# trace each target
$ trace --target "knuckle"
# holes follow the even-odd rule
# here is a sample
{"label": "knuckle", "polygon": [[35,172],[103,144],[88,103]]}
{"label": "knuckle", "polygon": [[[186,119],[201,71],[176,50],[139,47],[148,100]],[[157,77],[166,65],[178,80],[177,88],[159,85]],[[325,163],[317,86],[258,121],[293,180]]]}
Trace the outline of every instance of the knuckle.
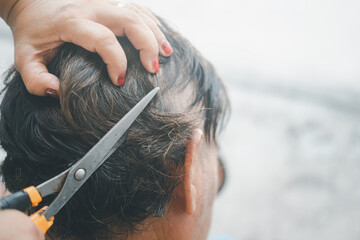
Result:
{"label": "knuckle", "polygon": [[33,86],[36,86],[36,84],[34,84],[34,80],[28,81],[24,79],[24,83],[28,92],[32,94],[35,94],[36,92],[36,88]]}
{"label": "knuckle", "polygon": [[144,48],[140,51],[147,52],[145,53],[152,55],[150,56],[154,57],[159,54],[159,46],[157,41],[154,37],[153,39],[148,39],[146,43],[144,43]]}
{"label": "knuckle", "polygon": [[80,4],[75,2],[76,1],[72,1],[70,2],[64,3],[60,9],[59,14],[60,18],[64,20],[68,20],[77,17],[79,14]]}
{"label": "knuckle", "polygon": [[119,63],[120,67],[125,70],[127,69],[127,61],[126,57],[123,57]]}
{"label": "knuckle", "polygon": [[61,25],[58,27],[64,26],[64,23],[70,23],[70,24],[75,20],[80,18],[83,17],[87,18],[91,16],[91,10],[88,10],[88,8],[84,8],[83,5],[89,6],[93,6],[94,4],[94,0],[85,0],[81,1],[68,1],[64,3],[63,3],[58,12],[57,16],[59,21],[58,21]]}
{"label": "knuckle", "polygon": [[83,0],[84,2],[84,4],[82,4],[81,3],[82,9],[85,3],[87,6],[92,6],[99,1],[91,0]]}
{"label": "knuckle", "polygon": [[149,49],[150,49],[154,52],[158,53],[158,50],[159,46],[156,38],[153,38],[149,45]]}
{"label": "knuckle", "polygon": [[108,65],[109,66],[116,67],[114,68],[115,70],[113,71],[117,72],[120,71],[122,72],[126,70],[127,68],[127,59],[125,55],[123,55],[119,54],[121,55],[116,55],[114,59],[115,61],[110,62]]}
{"label": "knuckle", "polygon": [[67,31],[72,28],[76,26],[78,17],[79,16],[76,12],[78,11],[69,8],[65,11],[61,12],[59,17],[58,26],[59,29],[62,29],[62,31]]}
{"label": "knuckle", "polygon": [[105,30],[103,30],[103,31],[98,39],[96,43],[98,46],[103,47],[113,46],[117,41],[113,33],[109,31]]}
{"label": "knuckle", "polygon": [[155,51],[158,56],[159,52],[159,46],[157,42],[155,42],[157,41],[153,42],[152,47],[154,49],[154,53]]}
{"label": "knuckle", "polygon": [[126,7],[127,8],[130,10],[134,12],[138,15],[142,12],[134,5],[132,4],[127,4]]}
{"label": "knuckle", "polygon": [[139,9],[143,9],[139,4],[135,3],[132,3],[130,4]]}
{"label": "knuckle", "polygon": [[153,25],[152,26],[152,30],[155,36],[156,37],[162,40],[166,38],[165,37],[159,27],[155,24]]}
{"label": "knuckle", "polygon": [[132,10],[128,10],[130,11],[127,11],[127,22],[130,24],[138,24],[143,22],[143,21],[139,14]]}
{"label": "knuckle", "polygon": [[84,8],[84,6],[93,6],[97,3],[96,2],[95,0],[84,0],[80,1],[63,1],[63,2],[59,8],[59,16],[61,16],[65,18],[63,19],[67,19],[79,17],[81,15],[86,14],[89,10],[89,8]]}
{"label": "knuckle", "polygon": [[24,83],[28,92],[35,95],[40,94],[40,92],[42,88],[42,83],[39,79],[39,74],[35,74],[32,78],[28,80],[24,79]]}

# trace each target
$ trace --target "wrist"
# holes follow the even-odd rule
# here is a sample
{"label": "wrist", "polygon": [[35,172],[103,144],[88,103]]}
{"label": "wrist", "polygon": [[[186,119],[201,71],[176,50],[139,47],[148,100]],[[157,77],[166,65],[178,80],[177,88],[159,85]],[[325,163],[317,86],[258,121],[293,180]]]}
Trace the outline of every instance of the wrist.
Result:
{"label": "wrist", "polygon": [[18,0],[0,0],[0,16],[9,26],[9,20],[10,16],[14,9],[16,4],[20,1]]}

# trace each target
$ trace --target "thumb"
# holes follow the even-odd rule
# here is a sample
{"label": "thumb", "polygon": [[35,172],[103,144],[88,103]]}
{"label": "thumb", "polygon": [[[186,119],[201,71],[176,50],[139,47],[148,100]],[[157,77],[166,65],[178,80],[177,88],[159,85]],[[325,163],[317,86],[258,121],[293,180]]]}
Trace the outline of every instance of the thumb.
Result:
{"label": "thumb", "polygon": [[21,65],[15,64],[22,77],[25,85],[27,89],[30,93],[35,95],[42,96],[48,95],[52,97],[59,97],[59,79],[54,75],[49,73],[47,68],[43,62],[32,59],[21,61]]}

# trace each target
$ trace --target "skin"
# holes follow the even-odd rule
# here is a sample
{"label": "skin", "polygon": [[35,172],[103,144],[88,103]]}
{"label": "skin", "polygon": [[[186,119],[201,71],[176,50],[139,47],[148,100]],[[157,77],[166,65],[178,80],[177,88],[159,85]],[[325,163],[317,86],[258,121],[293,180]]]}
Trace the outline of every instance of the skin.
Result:
{"label": "skin", "polygon": [[[99,54],[107,65],[109,75],[114,84],[119,85],[118,77],[125,73],[127,63],[125,55],[115,36],[127,36],[132,43],[140,52],[140,59],[145,68],[150,72],[155,73],[154,60],[158,58],[159,51],[162,56],[169,56],[172,52],[171,47],[158,27],[158,22],[150,12],[134,4],[127,4],[122,7],[117,7],[115,1],[89,0],[65,0],[61,1],[55,0],[0,0],[0,16],[10,27],[13,33],[15,49],[15,66],[19,71],[29,92],[38,95],[45,95],[49,89],[59,92],[59,81],[57,77],[49,73],[45,64],[53,57],[59,47],[65,42],[70,42],[79,45],[88,50]],[[5,210],[0,212],[0,240],[12,240],[21,239],[36,240],[45,239],[43,235],[26,214],[13,210]],[[4,189],[0,183],[0,198],[4,196]],[[165,44],[169,44],[167,48],[161,48]]]}
{"label": "skin", "polygon": [[125,76],[127,64],[126,57],[122,48],[116,39],[116,36],[127,36],[136,49],[140,50],[140,59],[146,70],[152,73],[158,72],[154,65],[159,53],[164,56],[171,56],[172,50],[165,37],[158,26],[158,20],[148,11],[134,4],[128,3],[124,6],[117,6],[118,2],[114,0],[31,0],[0,0],[0,16],[10,27],[13,34],[15,49],[15,66],[20,73],[29,92],[36,95],[46,95],[49,89],[55,90],[58,95],[59,81],[57,77],[49,73],[45,65],[52,58],[60,46],[65,42],[71,42],[81,46],[89,51],[98,53],[107,65],[109,75],[114,84],[119,85],[124,83],[118,79]]}
{"label": "skin", "polygon": [[[169,205],[169,210],[166,216],[162,218],[150,218],[143,225],[148,227],[143,231],[129,236],[127,239],[132,240],[139,240],[143,239],[152,240],[165,240],[169,239],[176,240],[205,240],[209,230],[211,221],[213,204],[220,186],[223,181],[223,172],[217,158],[217,146],[213,141],[209,144],[204,138],[204,132],[200,129],[195,129],[188,143],[185,158],[185,165],[183,171],[183,177],[180,183],[175,190]],[[29,217],[22,213],[14,210],[0,211],[0,239],[3,240],[27,239],[32,240],[44,239],[44,235],[41,232],[31,221]],[[0,197],[4,196],[4,191],[0,183]]]}
{"label": "skin", "polygon": [[149,219],[146,224],[148,228],[140,233],[132,235],[127,239],[136,240],[144,239],[153,240],[164,240],[168,239],[177,240],[205,240],[208,233],[211,221],[213,204],[219,188],[221,186],[223,179],[222,171],[220,171],[220,167],[217,156],[217,145],[213,142],[209,143],[205,141],[202,129],[195,129],[189,142],[188,143],[185,158],[185,167],[183,171],[183,178],[180,184],[176,188],[170,203],[169,211],[165,217]]}
{"label": "skin", "polygon": [[[24,239],[33,240],[41,240],[46,239],[42,233],[39,228],[35,226],[28,216],[21,212],[14,210],[2,210],[0,213],[0,240],[20,240]],[[5,194],[4,188],[0,182],[0,198],[2,198]]]}

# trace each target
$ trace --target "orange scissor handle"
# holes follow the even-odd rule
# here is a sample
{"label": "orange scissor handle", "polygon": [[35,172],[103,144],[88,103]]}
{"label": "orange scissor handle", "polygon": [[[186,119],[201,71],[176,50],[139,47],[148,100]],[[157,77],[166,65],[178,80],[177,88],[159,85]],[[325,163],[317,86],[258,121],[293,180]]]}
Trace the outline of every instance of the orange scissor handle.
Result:
{"label": "orange scissor handle", "polygon": [[54,220],[54,217],[51,217],[49,221],[48,221],[42,213],[46,210],[47,206],[45,206],[35,213],[30,216],[30,217],[32,221],[36,226],[40,228],[40,229],[43,233],[45,235],[48,230],[52,225]]}
{"label": "orange scissor handle", "polygon": [[31,186],[29,187],[24,189],[23,191],[27,193],[31,201],[32,205],[32,207],[36,207],[42,200],[42,198],[40,194],[37,189],[33,186]]}

